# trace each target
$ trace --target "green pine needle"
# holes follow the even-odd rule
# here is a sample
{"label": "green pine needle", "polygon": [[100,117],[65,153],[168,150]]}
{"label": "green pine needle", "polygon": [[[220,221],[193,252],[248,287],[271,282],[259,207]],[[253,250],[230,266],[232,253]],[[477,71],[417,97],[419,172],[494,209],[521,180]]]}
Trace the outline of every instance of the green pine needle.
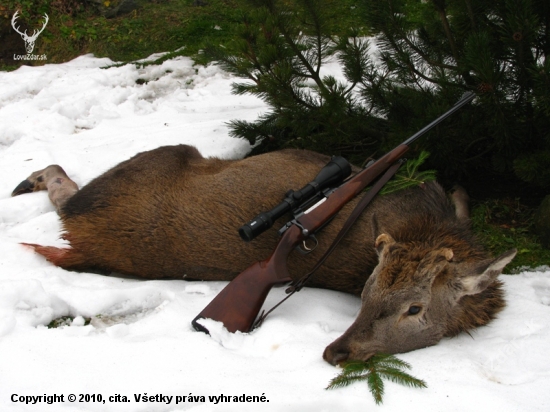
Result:
{"label": "green pine needle", "polygon": [[375,369],[370,369],[368,374],[366,378],[369,389],[374,398],[376,405],[382,403],[382,399],[384,394],[384,384],[381,376],[377,373]]}
{"label": "green pine needle", "polygon": [[384,386],[383,379],[387,380],[410,387],[424,388],[428,387],[425,382],[410,375],[403,370],[406,369],[412,369],[410,365],[392,355],[386,354],[377,354],[366,361],[350,361],[343,364],[343,370],[339,375],[332,379],[326,389],[331,389],[345,387],[359,381],[366,381],[370,391],[374,398],[376,404],[381,404],[384,393]]}
{"label": "green pine needle", "polygon": [[428,181],[436,180],[436,172],[432,170],[424,171],[418,171],[418,169],[430,155],[427,151],[422,151],[417,159],[409,159],[394,177],[394,178],[389,181],[380,192],[382,194],[388,194],[413,186],[420,185]]}

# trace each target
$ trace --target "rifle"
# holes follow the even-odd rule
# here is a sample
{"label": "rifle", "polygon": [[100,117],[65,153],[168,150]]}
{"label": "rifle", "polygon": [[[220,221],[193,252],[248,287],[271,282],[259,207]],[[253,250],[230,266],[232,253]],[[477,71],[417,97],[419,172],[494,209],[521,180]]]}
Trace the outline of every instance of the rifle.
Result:
{"label": "rifle", "polygon": [[[325,225],[349,202],[380,176],[385,174],[369,192],[370,196],[358,212],[354,211],[351,215],[358,215],[398,168],[397,162],[409,151],[409,146],[421,136],[473,100],[475,94],[467,91],[452,108],[376,161],[372,163],[337,187],[350,173],[349,165],[343,158],[335,157],[324,167],[314,180],[298,191],[290,191],[282,202],[270,211],[262,213],[239,229],[239,233],[244,241],[250,241],[271,226],[276,219],[290,211],[299,211],[294,218],[281,229],[282,236],[271,256],[264,260],[253,264],[230,282],[191,322],[195,330],[210,333],[198,320],[207,318],[222,322],[229,332],[249,332],[271,288],[278,284],[292,282],[286,264],[288,256],[296,247],[307,239],[312,238]],[[324,261],[337,242],[335,241],[314,269],[307,277]],[[311,203],[312,198],[316,203],[304,212],[303,204]],[[346,224],[337,237],[338,241],[347,231]]]}

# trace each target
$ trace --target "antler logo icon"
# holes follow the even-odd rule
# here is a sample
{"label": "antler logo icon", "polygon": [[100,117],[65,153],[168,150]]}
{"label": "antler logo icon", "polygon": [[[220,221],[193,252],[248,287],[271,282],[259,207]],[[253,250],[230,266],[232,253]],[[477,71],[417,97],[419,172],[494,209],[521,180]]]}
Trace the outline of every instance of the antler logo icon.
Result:
{"label": "antler logo icon", "polygon": [[45,28],[49,20],[48,16],[45,12],[44,17],[44,22],[42,27],[39,31],[35,29],[31,36],[27,35],[27,29],[23,34],[16,25],[16,20],[18,16],[19,11],[16,11],[11,20],[12,26],[17,33],[20,34],[25,43],[25,47],[28,54],[31,54],[34,48],[36,40],[41,33]]}

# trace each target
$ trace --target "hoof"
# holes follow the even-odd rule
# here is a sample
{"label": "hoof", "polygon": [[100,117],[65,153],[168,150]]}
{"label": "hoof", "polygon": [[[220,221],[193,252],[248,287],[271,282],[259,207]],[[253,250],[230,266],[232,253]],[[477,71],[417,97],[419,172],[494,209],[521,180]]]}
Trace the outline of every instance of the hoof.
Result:
{"label": "hoof", "polygon": [[27,179],[26,179],[20,183],[13,191],[11,195],[12,197],[27,193],[30,193],[34,191],[35,185],[34,183]]}
{"label": "hoof", "polygon": [[70,197],[78,190],[78,186],[68,177],[63,169],[57,165],[50,165],[44,169],[34,172],[26,179],[19,184],[12,192],[12,197],[27,193],[43,190],[47,190],[49,195],[50,199],[59,211],[61,207],[66,201]]}
{"label": "hoof", "polygon": [[46,184],[48,180],[59,175],[65,176],[65,174],[62,168],[56,165],[51,165],[46,168],[35,172],[34,172],[17,186],[12,193],[12,197],[15,196],[27,193],[29,193],[41,190],[47,190]]}

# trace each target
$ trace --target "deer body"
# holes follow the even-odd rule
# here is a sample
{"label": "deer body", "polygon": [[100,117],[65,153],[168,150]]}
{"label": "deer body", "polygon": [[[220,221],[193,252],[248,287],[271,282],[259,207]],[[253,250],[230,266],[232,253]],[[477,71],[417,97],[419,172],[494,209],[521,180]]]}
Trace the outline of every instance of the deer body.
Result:
{"label": "deer body", "polygon": [[[297,189],[308,183],[327,162],[329,157],[308,151],[286,150],[235,161],[203,158],[195,148],[182,145],[163,147],[139,154],[108,171],[78,191],[65,174],[48,173],[48,168],[35,173],[15,189],[13,195],[44,188],[44,182],[63,178],[51,199],[56,202],[70,249],[33,245],[36,251],[58,266],[71,270],[97,269],[149,278],[169,278],[211,280],[231,280],[252,263],[269,257],[277,243],[277,227],[272,228],[251,242],[243,242],[236,231],[239,226],[257,214],[278,204],[289,189]],[[463,212],[457,214],[440,186],[430,182],[423,186],[379,197],[370,205],[335,251],[314,276],[310,285],[361,295],[363,306],[356,321],[345,334],[326,349],[324,356],[328,362],[335,364],[347,359],[365,359],[379,351],[397,353],[435,344],[442,338],[488,323],[504,305],[500,284],[496,277],[516,253],[512,251],[492,260],[475,241]],[[355,198],[317,236],[319,243],[318,250],[305,256],[293,252],[287,265],[292,278],[296,279],[308,271],[328,246],[356,203]]]}

